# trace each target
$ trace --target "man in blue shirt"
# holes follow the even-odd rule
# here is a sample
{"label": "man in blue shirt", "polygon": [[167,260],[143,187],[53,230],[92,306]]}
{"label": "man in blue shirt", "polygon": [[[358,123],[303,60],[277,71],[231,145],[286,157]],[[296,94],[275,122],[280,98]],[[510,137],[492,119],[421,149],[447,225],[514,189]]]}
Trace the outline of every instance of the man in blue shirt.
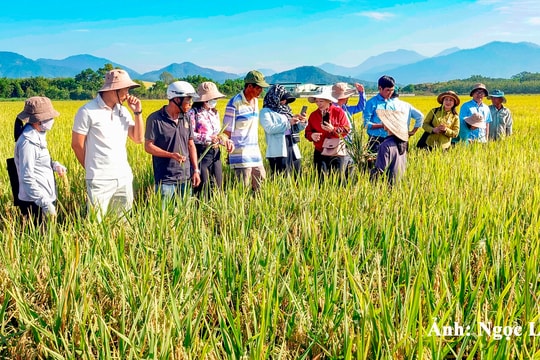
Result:
{"label": "man in blue shirt", "polygon": [[[459,115],[460,121],[460,130],[459,137],[452,140],[453,143],[460,141],[475,141],[485,143],[488,141],[489,127],[492,120],[491,113],[489,107],[485,104],[483,102],[484,97],[488,96],[488,91],[485,85],[481,83],[476,83],[470,93],[472,99],[462,105]],[[469,124],[468,124],[465,119],[475,114],[479,114],[485,123],[485,128],[481,127],[477,127],[476,129],[471,129]]]}
{"label": "man in blue shirt", "polygon": [[395,81],[393,77],[385,75],[378,79],[378,87],[379,93],[367,101],[366,105],[363,112],[364,122],[364,126],[367,130],[367,133],[369,138],[367,147],[369,152],[377,153],[380,143],[389,135],[384,129],[381,119],[377,115],[375,110],[379,109],[396,110],[394,104],[394,100],[392,96],[395,86]]}

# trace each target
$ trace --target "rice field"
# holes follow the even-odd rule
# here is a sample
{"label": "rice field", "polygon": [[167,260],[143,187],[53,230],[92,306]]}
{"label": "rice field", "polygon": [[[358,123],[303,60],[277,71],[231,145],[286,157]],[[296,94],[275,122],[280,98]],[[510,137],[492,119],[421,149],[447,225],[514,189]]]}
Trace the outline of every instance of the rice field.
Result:
{"label": "rice field", "polygon": [[[540,250],[539,117],[540,105],[536,96],[507,96],[514,118],[514,136],[498,143],[458,145],[449,152],[421,152],[413,148],[422,131],[412,137],[405,179],[391,190],[383,182],[369,183],[369,175],[357,170],[345,186],[334,180],[319,184],[312,165],[312,144],[302,139],[303,173],[298,179],[269,178],[255,197],[235,183],[227,172],[225,190],[202,204],[187,198],[179,207],[163,209],[154,193],[151,159],[142,146],[128,143],[136,196],[133,214],[123,223],[110,218],[99,224],[86,218],[84,173],[70,148],[71,128],[75,112],[84,102],[52,102],[61,114],[47,138],[52,157],[67,166],[69,182],[58,181],[60,215],[45,231],[22,226],[13,204],[4,161],[0,171],[0,358],[12,359],[464,359],[540,359]],[[13,155],[12,122],[23,107],[23,102],[0,102],[0,153],[3,160]],[[436,97],[403,97],[425,114],[436,105]],[[164,105],[164,101],[143,101],[144,116]],[[306,103],[311,113],[316,107],[301,98],[291,104],[296,113]],[[265,151],[264,133],[260,130],[261,152]],[[217,107],[224,113],[225,99]],[[355,115],[356,124],[361,125],[361,115]]]}

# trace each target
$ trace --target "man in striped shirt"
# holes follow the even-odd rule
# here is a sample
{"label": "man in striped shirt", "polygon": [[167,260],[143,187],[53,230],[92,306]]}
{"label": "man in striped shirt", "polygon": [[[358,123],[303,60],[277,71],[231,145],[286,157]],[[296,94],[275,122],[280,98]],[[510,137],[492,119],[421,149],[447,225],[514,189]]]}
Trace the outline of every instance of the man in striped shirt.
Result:
{"label": "man in striped shirt", "polygon": [[261,95],[263,88],[270,86],[265,80],[263,74],[255,70],[248,72],[244,79],[244,87],[243,91],[231,98],[227,104],[223,121],[225,127],[225,132],[234,143],[234,151],[229,154],[229,165],[234,170],[236,178],[241,180],[245,187],[250,185],[254,191],[258,190],[262,181],[266,176],[258,141],[259,110],[258,97]]}

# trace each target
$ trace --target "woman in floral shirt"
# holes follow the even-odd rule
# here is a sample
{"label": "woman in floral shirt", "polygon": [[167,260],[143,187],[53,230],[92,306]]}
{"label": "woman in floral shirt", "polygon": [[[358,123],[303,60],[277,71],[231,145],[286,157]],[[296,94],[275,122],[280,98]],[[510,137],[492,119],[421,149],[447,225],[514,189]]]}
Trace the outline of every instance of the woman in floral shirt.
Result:
{"label": "woman in floral shirt", "polygon": [[216,85],[212,82],[202,82],[196,91],[200,98],[193,105],[189,115],[194,131],[194,140],[197,150],[201,173],[201,182],[199,186],[194,189],[195,195],[199,197],[203,194],[206,196],[210,195],[212,183],[219,189],[223,187],[222,165],[221,158],[220,145],[225,146],[228,152],[233,151],[234,145],[221,130],[219,111],[215,108],[217,104],[218,99],[226,96],[219,92]]}

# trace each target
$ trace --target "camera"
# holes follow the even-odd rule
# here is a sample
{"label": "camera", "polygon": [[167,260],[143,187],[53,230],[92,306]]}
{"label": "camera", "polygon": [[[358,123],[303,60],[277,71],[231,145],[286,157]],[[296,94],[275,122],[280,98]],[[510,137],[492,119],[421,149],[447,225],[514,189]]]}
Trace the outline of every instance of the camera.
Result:
{"label": "camera", "polygon": [[300,141],[300,130],[298,124],[295,124],[291,126],[291,139],[293,144],[299,143]]}

